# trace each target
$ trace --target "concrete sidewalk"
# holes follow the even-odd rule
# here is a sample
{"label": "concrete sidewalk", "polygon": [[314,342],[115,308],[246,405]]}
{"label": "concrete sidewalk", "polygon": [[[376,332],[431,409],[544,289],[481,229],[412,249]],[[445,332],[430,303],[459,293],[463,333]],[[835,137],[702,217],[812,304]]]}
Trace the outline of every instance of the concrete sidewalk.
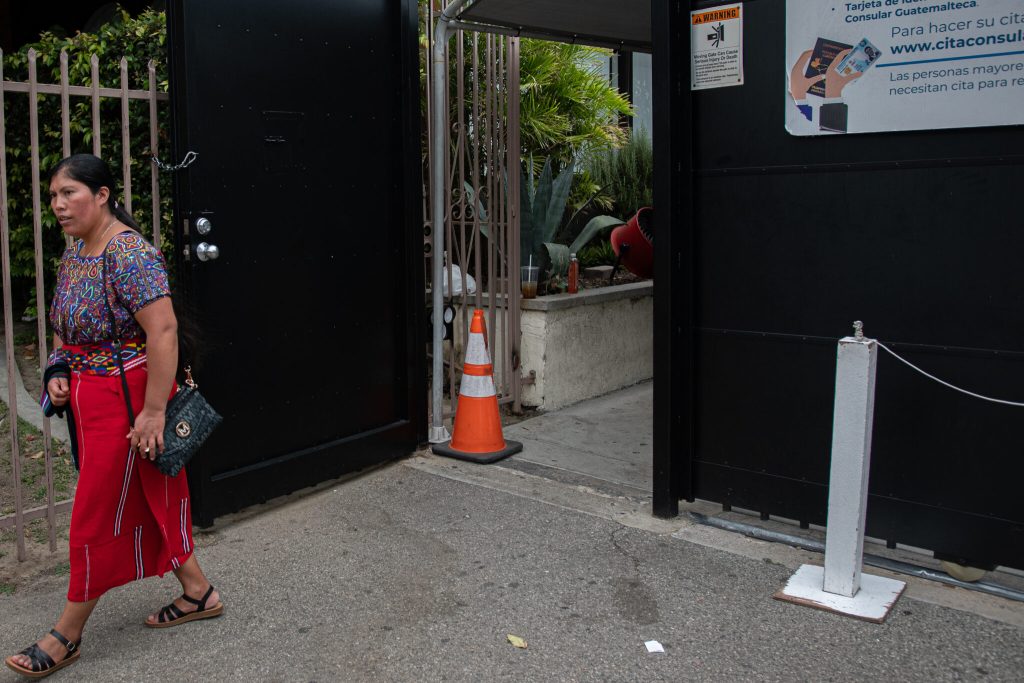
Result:
{"label": "concrete sidewalk", "polygon": [[[20,373],[16,368],[12,375],[15,381],[15,387],[16,405],[19,419],[23,420],[34,426],[42,432],[45,418],[39,403],[39,396],[32,396],[28,394]],[[9,371],[7,364],[5,342],[0,335],[0,402],[8,403],[8,391]],[[53,438],[69,444],[69,434],[66,421],[62,419],[52,419],[49,424]]]}
{"label": "concrete sidewalk", "polygon": [[[1024,670],[1024,608],[1016,603],[913,580],[886,623],[878,626],[770,599],[796,566],[821,556],[692,524],[685,518],[665,521],[651,517],[649,499],[639,489],[602,479],[571,481],[577,474],[559,467],[565,482],[527,461],[481,466],[420,454],[369,473],[235,515],[196,537],[199,559],[221,592],[228,609],[224,617],[156,632],[140,626],[144,616],[176,595],[173,577],[136,583],[112,592],[100,603],[84,639],[82,660],[52,679],[97,681],[218,680],[229,681],[472,681],[495,680],[562,681],[784,681],[894,679],[913,681],[1021,681]],[[5,655],[20,649],[49,629],[62,604],[65,577],[50,576],[0,598],[0,649]],[[524,638],[529,648],[518,650],[506,641],[509,633]],[[648,654],[643,643],[657,639],[666,653]],[[21,679],[4,669],[0,682]]]}
{"label": "concrete sidewalk", "polygon": [[648,381],[512,425],[504,430],[504,437],[522,442],[525,446],[522,452],[501,463],[501,467],[511,467],[571,483],[591,486],[597,489],[649,497],[652,491],[653,423],[653,382]]}

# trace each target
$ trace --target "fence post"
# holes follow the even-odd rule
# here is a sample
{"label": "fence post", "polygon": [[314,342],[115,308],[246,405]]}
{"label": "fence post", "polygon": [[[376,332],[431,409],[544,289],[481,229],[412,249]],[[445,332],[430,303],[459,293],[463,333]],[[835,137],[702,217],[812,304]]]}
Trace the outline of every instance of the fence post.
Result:
{"label": "fence post", "polygon": [[876,368],[878,343],[864,337],[862,323],[857,320],[854,324],[855,336],[842,339],[838,342],[830,477],[824,566],[802,565],[775,598],[881,623],[906,586],[905,582],[861,573],[870,465]]}
{"label": "fence post", "polygon": [[858,327],[855,336],[841,339],[838,344],[831,463],[824,570],[824,591],[852,598],[860,589],[872,434],[875,382],[878,347],[874,340],[864,338],[862,327]]}

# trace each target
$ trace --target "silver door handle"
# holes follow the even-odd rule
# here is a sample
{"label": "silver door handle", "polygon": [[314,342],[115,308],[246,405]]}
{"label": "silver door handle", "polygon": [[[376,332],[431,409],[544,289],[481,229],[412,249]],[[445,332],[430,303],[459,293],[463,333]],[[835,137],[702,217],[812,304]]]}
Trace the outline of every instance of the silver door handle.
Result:
{"label": "silver door handle", "polygon": [[216,245],[202,242],[196,246],[196,256],[201,261],[209,261],[219,259],[219,249]]}

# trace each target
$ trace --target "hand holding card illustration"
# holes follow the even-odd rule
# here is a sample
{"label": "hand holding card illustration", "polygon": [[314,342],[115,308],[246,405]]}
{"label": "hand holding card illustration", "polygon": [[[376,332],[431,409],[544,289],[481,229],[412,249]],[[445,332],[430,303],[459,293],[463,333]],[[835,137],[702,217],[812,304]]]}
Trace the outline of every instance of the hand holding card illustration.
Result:
{"label": "hand holding card illustration", "polygon": [[[844,133],[848,128],[848,105],[842,101],[843,91],[848,84],[860,78],[881,55],[881,51],[865,37],[855,47],[831,39],[818,37],[813,48],[802,52],[792,66],[789,73],[789,94],[800,113],[806,121],[818,124],[820,131]],[[809,98],[810,94],[824,99]]]}
{"label": "hand holding card illustration", "polygon": [[803,52],[797,60],[792,69],[790,75],[789,86],[790,94],[795,101],[800,101],[805,99],[811,87],[825,78],[825,73],[817,73],[811,76],[806,75],[813,52],[813,49]]}
{"label": "hand holding card illustration", "polygon": [[837,54],[829,66],[825,80],[825,91],[824,96],[829,99],[841,97],[843,89],[850,83],[863,76],[864,72],[860,71],[847,69],[850,73],[848,74],[841,72],[836,69],[853,50],[847,49]]}

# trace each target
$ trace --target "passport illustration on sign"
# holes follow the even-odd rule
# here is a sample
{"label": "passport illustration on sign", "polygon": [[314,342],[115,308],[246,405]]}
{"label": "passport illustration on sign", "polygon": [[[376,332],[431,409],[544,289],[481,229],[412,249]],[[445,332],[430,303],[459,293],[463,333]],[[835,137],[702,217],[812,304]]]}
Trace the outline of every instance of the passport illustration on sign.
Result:
{"label": "passport illustration on sign", "polygon": [[[810,77],[817,75],[825,75],[829,66],[840,52],[854,46],[825,38],[818,37],[816,41],[812,54],[805,72],[805,76]],[[824,79],[811,86],[808,93],[821,97],[825,97],[825,83]]]}

